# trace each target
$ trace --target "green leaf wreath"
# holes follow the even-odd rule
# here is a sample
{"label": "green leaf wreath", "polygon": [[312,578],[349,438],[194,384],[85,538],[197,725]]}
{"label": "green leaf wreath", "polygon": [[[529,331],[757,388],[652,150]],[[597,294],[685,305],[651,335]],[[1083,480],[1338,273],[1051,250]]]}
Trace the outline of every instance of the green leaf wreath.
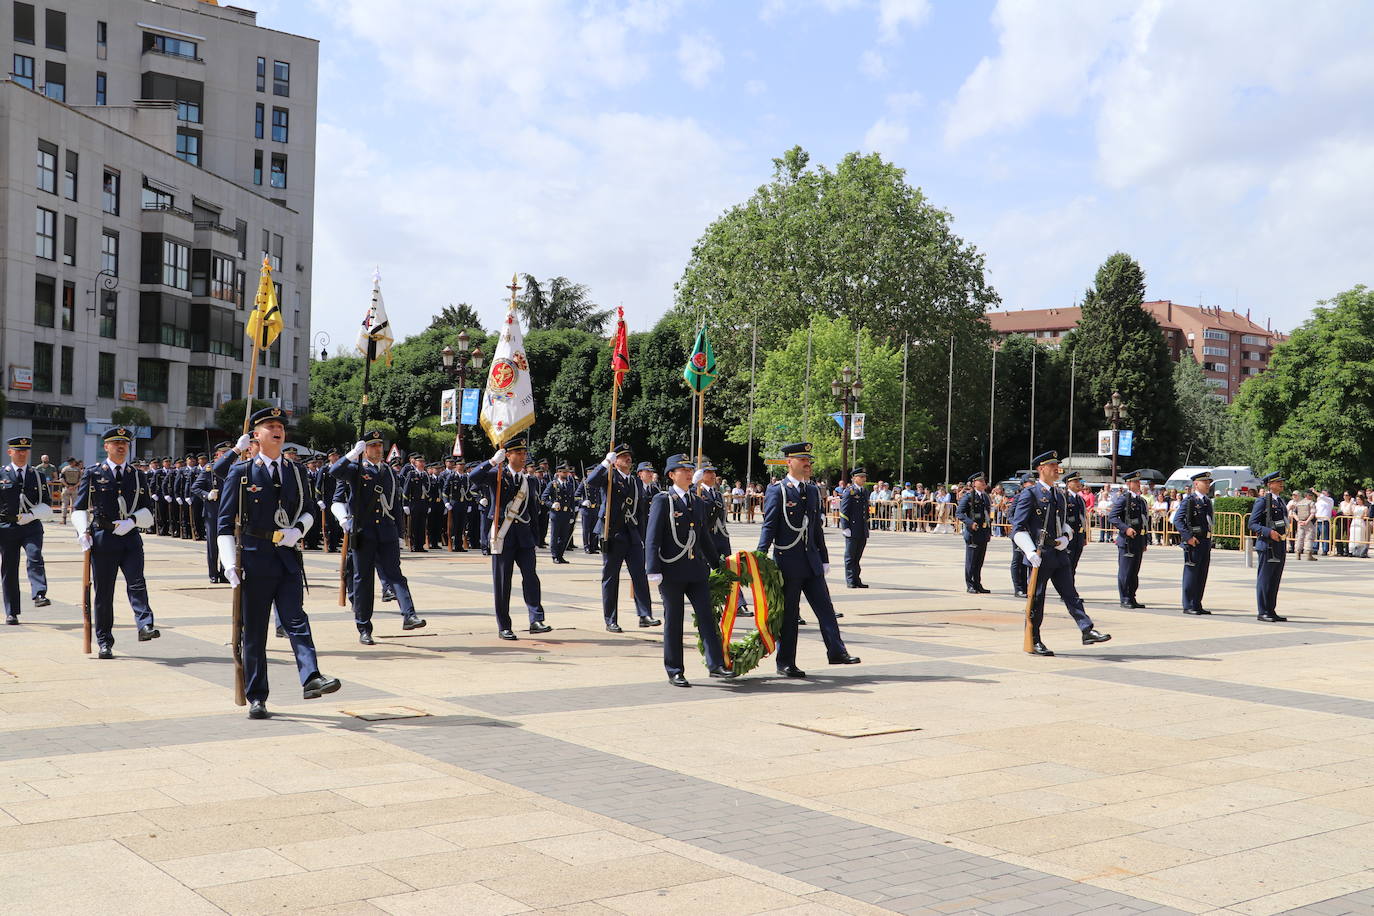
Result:
{"label": "green leaf wreath", "polygon": [[[783,616],[783,581],[778,567],[764,552],[754,551],[769,607],[767,625],[775,645],[780,639]],[[738,577],[724,563],[712,573],[709,579],[712,609],[718,628],[733,584],[738,580],[747,593],[752,578],[747,564],[741,563]],[[756,668],[767,654],[762,638],[757,630],[753,630],[743,637],[735,639],[728,645],[732,670],[742,675]],[[704,654],[704,646],[698,638],[698,649]]]}

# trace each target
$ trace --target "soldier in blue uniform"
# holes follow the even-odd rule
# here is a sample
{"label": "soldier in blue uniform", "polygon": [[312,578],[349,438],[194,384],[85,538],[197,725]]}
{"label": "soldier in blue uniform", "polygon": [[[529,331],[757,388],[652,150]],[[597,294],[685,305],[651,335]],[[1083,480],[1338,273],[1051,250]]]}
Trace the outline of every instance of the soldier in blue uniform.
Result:
{"label": "soldier in blue uniform", "polygon": [[861,562],[869,534],[869,494],[865,485],[867,480],[866,470],[860,466],[852,469],[850,484],[840,490],[839,520],[841,532],[844,539],[844,562],[846,583],[848,588],[868,588],[861,578]]}
{"label": "soldier in blue uniform", "polygon": [[1137,601],[1138,578],[1144,554],[1148,545],[1148,505],[1140,494],[1141,486],[1139,471],[1132,471],[1122,477],[1128,487],[1114,500],[1108,522],[1117,529],[1118,563],[1118,587],[1121,606],[1127,608],[1142,608],[1146,606]]}
{"label": "soldier in blue uniform", "polygon": [[1032,464],[1039,476],[1037,481],[1019,493],[1013,508],[1012,531],[1028,568],[1039,567],[1032,607],[1032,648],[1029,654],[1044,656],[1055,655],[1044,644],[1040,635],[1047,585],[1051,581],[1080,629],[1083,646],[1111,640],[1111,636],[1096,630],[1076,589],[1072,564],[1068,551],[1071,536],[1066,520],[1067,494],[1054,485],[1061,473],[1057,452],[1051,451],[1037,457]]}
{"label": "soldier in blue uniform", "polygon": [[403,510],[410,541],[410,549],[414,552],[426,552],[427,525],[431,484],[424,457],[416,452],[410,454],[411,462],[404,470],[402,479],[404,494]]}
{"label": "soldier in blue uniform", "polygon": [[564,556],[571,534],[575,505],[576,483],[571,477],[572,467],[565,462],[559,464],[554,478],[546,485],[542,494],[542,501],[548,507],[550,515],[550,550],[553,564],[566,564],[570,562]]}
{"label": "soldier in blue uniform", "polygon": [[0,470],[0,589],[3,593],[6,625],[18,625],[20,612],[19,559],[25,557],[32,596],[36,608],[51,604],[46,595],[47,585],[43,554],[43,519],[52,516],[48,486],[30,465],[32,440],[25,436],[16,436],[7,441],[10,463]]}
{"label": "soldier in blue uniform", "polygon": [[986,491],[987,483],[985,475],[980,471],[965,480],[971,487],[960,499],[956,507],[956,516],[962,525],[962,533],[965,544],[965,579],[967,592],[973,594],[985,594],[991,592],[982,585],[981,574],[991,536],[991,503]]}
{"label": "soldier in blue uniform", "polygon": [[823,527],[823,511],[818,490],[810,481],[813,457],[810,443],[795,443],[783,447],[780,454],[787,460],[788,474],[784,479],[770,484],[765,493],[763,520],[757,549],[765,552],[771,549],[783,578],[784,594],[784,614],[776,661],[778,673],[784,677],[804,678],[807,674],[796,666],[796,656],[800,598],[804,594],[817,618],[830,664],[858,664],[860,659],[849,654],[842,639],[825,577],[830,568]]}
{"label": "soldier in blue uniform", "polygon": [[1173,525],[1179,533],[1184,556],[1184,566],[1182,576],[1182,599],[1183,613],[1191,615],[1209,615],[1210,611],[1204,609],[1202,603],[1209,571],[1214,523],[1214,509],[1210,494],[1212,479],[1210,471],[1204,471],[1190,476],[1194,488],[1180,502],[1172,520]]}
{"label": "soldier in blue uniform", "polygon": [[1256,591],[1258,620],[1265,622],[1286,622],[1287,618],[1277,614],[1277,597],[1286,561],[1286,540],[1289,526],[1286,505],[1282,497],[1285,480],[1280,472],[1273,472],[1260,479],[1269,490],[1253,504],[1248,524],[1249,531],[1254,536],[1258,562]]}
{"label": "soldier in blue uniform", "polygon": [[[205,512],[205,527],[207,531],[217,532],[219,510],[225,472],[215,470],[221,466],[221,461],[231,448],[227,441],[215,445],[215,462],[201,469],[191,490],[200,500]],[[228,583],[219,553],[219,539],[215,536],[206,536],[207,567],[211,584]]]}
{"label": "soldier in blue uniform", "polygon": [[579,482],[576,497],[578,501],[582,532],[582,542],[584,553],[593,554],[601,552],[599,539],[595,531],[605,489],[600,490],[588,486],[585,475]]}
{"label": "soldier in blue uniform", "polygon": [[[510,597],[514,569],[518,565],[522,578],[522,593],[527,608],[530,634],[542,634],[553,630],[546,622],[536,564],[536,539],[533,527],[533,507],[540,495],[530,474],[525,473],[528,446],[524,435],[511,437],[488,461],[480,463],[470,476],[473,485],[482,489],[489,504],[489,516],[493,518],[496,531],[488,534],[492,568],[494,600],[499,638],[509,640],[516,640],[509,611]],[[500,488],[499,500],[497,494],[498,480]]]}
{"label": "soldier in blue uniform", "polygon": [[[1015,598],[1028,598],[1027,590],[1028,586],[1028,567],[1023,553],[1014,538],[1010,538],[1012,553],[1010,571]],[[1037,479],[1035,473],[1027,472],[1020,475],[1021,493],[1032,486]]]}
{"label": "soldier in blue uniform", "polygon": [[1086,543],[1088,524],[1088,513],[1086,503],[1081,495],[1084,484],[1080,472],[1070,471],[1061,478],[1067,490],[1066,521],[1071,538],[1068,550],[1075,575]]}
{"label": "soldier in blue uniform", "polygon": [[[731,537],[728,529],[726,504],[716,469],[709,459],[704,457],[691,478],[695,494],[705,500],[707,505],[707,523],[716,555],[707,557],[711,565],[717,568],[734,554]],[[737,613],[737,617],[753,617],[753,612],[746,603],[747,590],[741,592]],[[652,479],[652,475],[643,470],[641,463],[640,477],[647,490],[655,495],[660,491]]]}
{"label": "soldier in blue uniform", "polygon": [[657,474],[651,461],[641,461],[636,467],[636,474],[644,485],[644,489],[650,500],[660,492],[664,492],[665,488],[656,480]]}
{"label": "soldier in blue uniform", "polygon": [[351,598],[360,645],[375,645],[372,620],[375,576],[380,576],[384,586],[392,589],[403,617],[403,631],[424,628],[427,622],[417,615],[408,585],[400,565],[399,503],[404,499],[402,484],[390,466],[383,462],[384,437],[379,431],[371,431],[331,467],[330,474],[343,488],[331,507],[345,532],[350,532],[350,561],[352,565]]}
{"label": "soldier in blue uniform", "polygon": [[[283,409],[272,407],[256,411],[250,421],[258,447],[256,457],[231,465],[219,497],[215,531],[220,555],[229,560],[224,573],[230,584],[240,588],[242,631],[240,637],[250,719],[268,719],[266,703],[269,692],[266,650],[268,625],[273,605],[290,640],[305,700],[336,692],[341,682],[321,674],[308,618],[303,608],[303,563],[298,543],[315,523],[317,508],[305,471],[281,452],[285,434]],[[242,568],[235,565],[236,553]]]}
{"label": "soldier in blue uniform", "polygon": [[647,522],[649,499],[642,482],[631,473],[633,458],[630,447],[623,443],[616,446],[587,477],[587,488],[605,494],[609,485],[609,511],[600,512],[594,530],[600,539],[603,562],[601,586],[604,619],[607,632],[623,633],[618,621],[621,564],[629,573],[639,626],[644,628],[662,625],[662,621],[653,617],[648,582],[645,570],[643,533]]}
{"label": "soldier in blue uniform", "polygon": [[720,548],[712,543],[706,501],[692,493],[693,464],[684,454],[668,458],[664,472],[672,482],[670,489],[653,496],[646,525],[645,549],[648,580],[658,585],[666,622],[664,633],[664,664],[670,684],[680,687],[691,687],[685,676],[682,644],[686,601],[690,600],[710,677],[728,679],[736,677],[736,672],[725,668],[720,634],[712,608],[709,582],[711,557],[719,555]]}
{"label": "soldier in blue uniform", "polygon": [[132,431],[124,426],[106,430],[102,438],[108,459],[87,469],[80,482],[72,518],[82,549],[91,551],[91,569],[94,593],[94,629],[100,659],[113,658],[113,599],[116,575],[122,572],[126,585],[126,593],[137,623],[139,642],[160,637],[148,600],[142,539],[138,529],[151,527],[153,521],[147,478],[128,463]]}
{"label": "soldier in blue uniform", "polygon": [[166,470],[171,468],[171,458],[154,458],[146,475],[149,482],[149,490],[153,505],[155,524],[151,532],[160,536],[165,536],[168,532],[168,524],[166,504],[163,499],[163,490]]}

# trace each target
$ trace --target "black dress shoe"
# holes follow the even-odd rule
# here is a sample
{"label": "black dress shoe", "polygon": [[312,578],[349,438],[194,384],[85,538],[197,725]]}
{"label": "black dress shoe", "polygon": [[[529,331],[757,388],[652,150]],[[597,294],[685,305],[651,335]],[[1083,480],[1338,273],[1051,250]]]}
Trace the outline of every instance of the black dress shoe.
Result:
{"label": "black dress shoe", "polygon": [[303,684],[303,699],[314,699],[338,691],[342,684],[337,678],[327,678],[317,672]]}
{"label": "black dress shoe", "polygon": [[669,676],[668,680],[671,685],[677,687],[689,687],[691,686],[683,674],[679,673],[680,674],[674,674]]}
{"label": "black dress shoe", "polygon": [[744,618],[751,618],[755,616],[753,610],[747,607],[745,607],[738,610],[736,616]]}
{"label": "black dress shoe", "polygon": [[780,676],[791,678],[806,678],[806,673],[794,665],[779,666],[777,671]]}
{"label": "black dress shoe", "polygon": [[606,625],[606,631],[613,633],[624,633],[623,628],[617,623],[611,622]]}
{"label": "black dress shoe", "polygon": [[148,641],[160,637],[160,631],[152,626],[146,626],[139,629],[138,636],[138,641]]}
{"label": "black dress shoe", "polygon": [[1208,610],[1200,608],[1196,608],[1196,613],[1200,615],[1211,615],[1212,612]]}
{"label": "black dress shoe", "polygon": [[836,619],[842,618],[845,616],[843,612],[834,612],[834,615]]}
{"label": "black dress shoe", "polygon": [[549,625],[542,621],[535,621],[529,625],[529,632],[533,634],[538,634],[551,632],[553,628]]}
{"label": "black dress shoe", "polygon": [[733,679],[738,677],[737,672],[722,666],[710,668],[709,673],[710,678],[729,679]]}
{"label": "black dress shoe", "polygon": [[856,582],[852,587],[856,588],[863,589],[869,588],[869,584],[862,582]]}
{"label": "black dress shoe", "polygon": [[107,660],[113,658],[112,646],[100,646],[98,652],[98,658]]}
{"label": "black dress shoe", "polygon": [[412,552],[428,552],[427,548],[421,547],[415,547]]}
{"label": "black dress shoe", "polygon": [[808,622],[803,618],[798,617],[798,625],[801,626],[808,625]]}
{"label": "black dress shoe", "polygon": [[1198,608],[1200,609],[1184,609],[1183,614],[1201,616],[1204,615],[1210,615],[1211,612]]}
{"label": "black dress shoe", "polygon": [[498,636],[504,640],[517,640],[518,638],[511,629],[504,629],[499,631]]}
{"label": "black dress shoe", "polygon": [[8,625],[19,625],[19,619],[16,614],[6,614],[5,623]]}
{"label": "black dress shoe", "polygon": [[976,587],[976,592],[983,594],[990,594],[991,590],[980,585]]}
{"label": "black dress shoe", "polygon": [[1262,622],[1287,622],[1287,618],[1285,617],[1273,614],[1266,614],[1262,615],[1259,615],[1257,619]]}
{"label": "black dress shoe", "polygon": [[638,626],[645,628],[658,626],[662,626],[662,620],[651,617],[640,617],[638,620]]}
{"label": "black dress shoe", "polygon": [[982,592],[974,587],[970,586],[966,588],[966,592],[970,594],[979,594]]}
{"label": "black dress shoe", "polygon": [[570,562],[564,558],[560,557],[556,557],[551,561],[555,564],[570,564]]}
{"label": "black dress shoe", "polygon": [[369,631],[361,631],[359,634],[359,641],[361,645],[372,646],[376,644],[371,632]]}
{"label": "black dress shoe", "polygon": [[1034,643],[1032,648],[1028,654],[1045,657],[1051,657],[1055,655],[1055,653],[1047,648],[1043,643],[1038,641]]}
{"label": "black dress shoe", "polygon": [[44,594],[38,594],[33,599],[33,605],[36,607],[45,607],[50,605],[51,603],[50,599]]}
{"label": "black dress shoe", "polygon": [[427,621],[417,615],[414,614],[406,616],[403,620],[403,630],[413,630],[423,628],[427,625]]}
{"label": "black dress shoe", "polygon": [[380,599],[384,602],[388,602],[396,600],[395,592],[389,592],[384,590]]}
{"label": "black dress shoe", "polygon": [[1091,629],[1082,633],[1082,642],[1085,646],[1108,641],[1112,638],[1110,634],[1105,634],[1095,629]]}
{"label": "black dress shoe", "polygon": [[258,700],[250,701],[248,712],[248,718],[259,720],[268,719],[270,715],[266,708],[264,701]]}
{"label": "black dress shoe", "polygon": [[1014,598],[1028,598],[1029,596],[1027,592],[1023,590],[1018,590],[1014,592]]}
{"label": "black dress shoe", "polygon": [[838,656],[832,656],[828,657],[828,663],[832,665],[842,665],[859,664],[862,660],[858,657],[853,656],[846,654]]}
{"label": "black dress shoe", "polygon": [[287,638],[287,633],[282,625],[277,625],[275,629],[275,636],[278,638]]}

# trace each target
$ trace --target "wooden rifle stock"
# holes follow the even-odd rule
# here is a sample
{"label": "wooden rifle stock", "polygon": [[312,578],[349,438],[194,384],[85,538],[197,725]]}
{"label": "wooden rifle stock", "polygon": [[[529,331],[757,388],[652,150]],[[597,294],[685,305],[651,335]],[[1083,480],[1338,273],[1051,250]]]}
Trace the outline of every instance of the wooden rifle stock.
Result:
{"label": "wooden rifle stock", "polygon": [[91,594],[91,548],[87,548],[83,553],[82,586],[83,640],[83,653],[89,655],[92,651],[92,617]]}
{"label": "wooden rifle stock", "polygon": [[344,530],[342,540],[339,579],[339,589],[338,606],[347,607],[347,568],[350,545],[350,532]]}

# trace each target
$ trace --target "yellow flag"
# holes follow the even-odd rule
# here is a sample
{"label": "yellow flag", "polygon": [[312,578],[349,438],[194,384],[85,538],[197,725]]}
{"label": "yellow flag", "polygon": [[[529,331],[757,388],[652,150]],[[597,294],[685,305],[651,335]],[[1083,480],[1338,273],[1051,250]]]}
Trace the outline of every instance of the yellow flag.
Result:
{"label": "yellow flag", "polygon": [[272,269],[268,257],[264,256],[258,289],[255,300],[255,308],[250,315],[247,326],[247,334],[255,341],[255,345],[261,349],[268,349],[283,330],[284,322],[276,297],[274,285],[271,278]]}

